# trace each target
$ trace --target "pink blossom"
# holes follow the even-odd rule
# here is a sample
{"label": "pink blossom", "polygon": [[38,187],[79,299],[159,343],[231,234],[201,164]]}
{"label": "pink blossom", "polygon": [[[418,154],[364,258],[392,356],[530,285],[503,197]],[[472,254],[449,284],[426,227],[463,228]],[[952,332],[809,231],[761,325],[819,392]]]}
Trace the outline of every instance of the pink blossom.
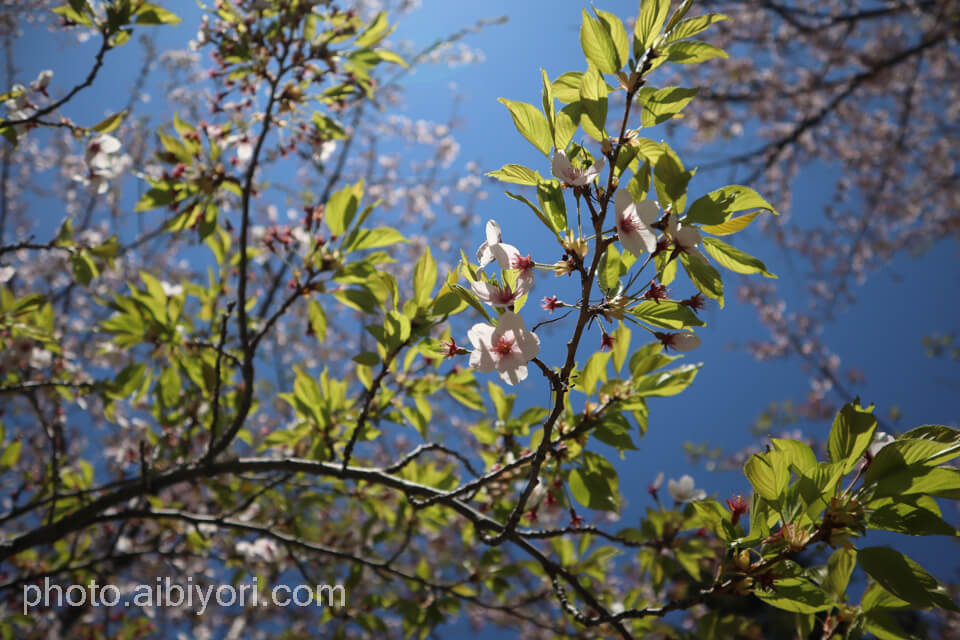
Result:
{"label": "pink blossom", "polygon": [[522,317],[515,313],[509,311],[501,314],[497,327],[484,323],[475,324],[467,334],[474,347],[470,360],[470,366],[484,373],[497,371],[506,384],[514,385],[527,378],[528,372],[527,363],[538,355],[540,342],[535,334],[526,330]]}

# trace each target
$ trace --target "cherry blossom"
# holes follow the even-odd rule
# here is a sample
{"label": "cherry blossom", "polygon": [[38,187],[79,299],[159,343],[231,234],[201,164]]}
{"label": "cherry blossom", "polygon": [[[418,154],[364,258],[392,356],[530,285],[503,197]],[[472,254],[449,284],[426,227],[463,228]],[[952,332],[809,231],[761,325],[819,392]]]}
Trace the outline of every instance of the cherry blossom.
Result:
{"label": "cherry blossom", "polygon": [[509,311],[501,314],[497,327],[484,323],[475,324],[467,334],[474,347],[470,360],[470,366],[485,374],[496,370],[507,384],[514,385],[527,378],[528,372],[527,363],[539,353],[540,339],[533,333],[526,330],[522,317],[515,313]]}
{"label": "cherry blossom", "polygon": [[252,543],[244,541],[238,542],[235,546],[235,550],[249,561],[261,560],[267,562],[274,562],[279,556],[279,548],[275,541],[265,538],[259,538]]}
{"label": "cherry blossom", "polygon": [[477,250],[477,260],[481,268],[496,260],[501,269],[507,269],[512,267],[515,260],[520,257],[520,252],[512,245],[501,242],[502,233],[497,221],[489,220],[486,226],[486,239]]}
{"label": "cherry blossom", "polygon": [[678,352],[688,352],[697,349],[701,343],[700,337],[695,334],[690,332],[670,333],[664,333],[656,332],[655,335],[663,345],[665,349],[672,349]]}
{"label": "cherry blossom", "polygon": [[74,174],[73,179],[85,185],[89,184],[96,188],[97,193],[103,194],[107,191],[110,181],[122,174],[130,162],[130,157],[125,154],[119,154],[121,143],[117,138],[108,134],[100,134],[89,140],[84,153],[84,159],[87,166],[87,174]]}
{"label": "cherry blossom", "polygon": [[639,256],[643,251],[652,252],[657,248],[656,233],[649,227],[659,218],[660,209],[658,203],[647,199],[637,204],[627,190],[619,190],[615,197],[616,227],[619,238],[623,246],[635,256]]}
{"label": "cherry blossom", "polygon": [[668,479],[668,492],[675,501],[680,502],[687,502],[701,500],[706,498],[706,492],[701,489],[695,489],[695,485],[693,477],[688,474],[684,474],[679,480]]}
{"label": "cherry blossom", "polygon": [[518,299],[529,292],[530,286],[532,283],[532,279],[526,279],[518,278],[516,289],[514,289],[508,284],[499,285],[493,282],[479,280],[471,283],[471,288],[481,301],[495,308],[507,309]]}
{"label": "cherry blossom", "polygon": [[557,150],[553,157],[552,164],[552,171],[554,175],[567,185],[575,187],[582,187],[586,186],[594,179],[598,176],[604,165],[604,160],[601,156],[596,163],[585,169],[578,169],[574,168],[563,150]]}
{"label": "cherry blossom", "polygon": [[697,258],[704,262],[708,261],[698,247],[703,242],[699,232],[694,226],[685,226],[680,223],[676,215],[668,215],[668,234],[673,241],[678,251],[685,253],[689,256]]}

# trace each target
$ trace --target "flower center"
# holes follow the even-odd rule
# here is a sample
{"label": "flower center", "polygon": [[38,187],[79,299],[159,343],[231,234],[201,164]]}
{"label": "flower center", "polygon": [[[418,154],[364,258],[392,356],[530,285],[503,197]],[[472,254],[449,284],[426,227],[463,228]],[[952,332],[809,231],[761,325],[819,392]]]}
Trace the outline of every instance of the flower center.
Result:
{"label": "flower center", "polygon": [[513,351],[514,341],[503,336],[501,336],[497,342],[492,345],[492,351],[503,357],[508,355]]}
{"label": "flower center", "polygon": [[639,227],[637,220],[631,215],[624,215],[620,221],[619,228],[620,233],[625,234],[629,234],[637,231]]}

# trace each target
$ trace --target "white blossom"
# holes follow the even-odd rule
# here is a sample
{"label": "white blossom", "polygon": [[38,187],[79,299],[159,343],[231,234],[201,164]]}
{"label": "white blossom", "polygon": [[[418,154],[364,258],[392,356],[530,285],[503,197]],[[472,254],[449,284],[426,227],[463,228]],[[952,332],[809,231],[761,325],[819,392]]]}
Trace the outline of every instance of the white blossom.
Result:
{"label": "white blossom", "polygon": [[497,327],[484,323],[475,324],[467,334],[474,348],[470,358],[470,366],[481,372],[487,373],[496,370],[507,384],[513,385],[525,379],[528,375],[527,363],[538,355],[540,342],[535,334],[526,330],[522,317],[511,311],[501,314]]}
{"label": "white blossom", "polygon": [[617,192],[615,199],[616,223],[617,232],[622,245],[637,257],[644,251],[652,253],[656,248],[657,242],[655,233],[650,227],[659,217],[660,210],[657,202],[645,200],[639,204],[635,202],[629,192],[625,189]]}
{"label": "white blossom", "polygon": [[695,489],[693,477],[685,473],[679,480],[670,479],[668,482],[668,492],[675,501],[680,502],[687,502],[701,500],[706,497],[706,492],[701,489]]}

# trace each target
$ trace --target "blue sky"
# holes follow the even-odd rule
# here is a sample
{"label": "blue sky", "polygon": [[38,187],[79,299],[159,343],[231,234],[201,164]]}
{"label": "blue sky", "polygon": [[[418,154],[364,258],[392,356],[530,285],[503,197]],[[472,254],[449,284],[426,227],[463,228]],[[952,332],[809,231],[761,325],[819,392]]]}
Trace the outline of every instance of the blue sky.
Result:
{"label": "blue sky", "polygon": [[[499,97],[540,104],[540,67],[552,76],[586,68],[578,40],[581,3],[570,0],[489,0],[482,3],[424,0],[422,8],[400,21],[396,36],[424,45],[477,20],[507,14],[510,21],[466,38],[467,43],[484,51],[485,62],[450,69],[442,65],[420,69],[406,79],[405,112],[412,117],[445,122],[452,106],[451,82],[465,99],[458,112],[464,125],[455,133],[462,148],[457,167],[473,159],[488,171],[507,163],[521,163],[548,175],[549,161],[515,132]],[[928,422],[955,425],[960,419],[960,396],[954,388],[960,379],[958,362],[930,359],[923,354],[921,336],[957,329],[960,283],[956,244],[946,240],[918,258],[900,257],[856,292],[859,301],[827,326],[823,339],[841,356],[844,366],[856,366],[867,373],[867,382],[849,387],[885,417],[894,405],[904,414],[897,431]],[[709,325],[700,331],[704,345],[687,359],[706,363],[693,386],[678,397],[652,400],[649,433],[621,464],[621,486],[631,503],[622,525],[632,527],[637,508],[647,506],[646,485],[660,470],[675,478],[691,470],[682,450],[683,441],[706,441],[731,451],[753,442],[747,427],[771,401],[802,398],[810,387],[798,361],[760,362],[732,345],[767,336],[751,308],[738,302],[733,293],[738,277],[724,271],[728,292],[725,310],[711,303],[703,317]],[[96,50],[93,42],[60,49],[45,30],[28,30],[29,37],[17,42],[18,81],[28,82],[43,68],[55,69],[54,86],[85,73]],[[500,185],[491,184],[488,199],[479,205],[482,219],[497,218],[506,239],[541,262],[553,262],[560,253],[547,232],[525,207],[504,197]],[[126,90],[140,63],[139,57],[115,51],[109,58],[94,88],[81,94],[70,111],[78,122],[94,122],[109,109],[126,102]],[[736,235],[731,242],[764,260],[785,292],[803,292],[802,262],[792,261],[755,229]],[[828,168],[819,167],[797,179],[795,217],[818,219],[830,185],[824,185]],[[186,19],[179,27],[157,29],[158,48],[181,47],[194,35],[199,14],[192,2],[167,2]],[[699,484],[717,492],[720,499],[749,488],[740,474],[711,474],[701,469],[693,472]],[[918,559],[942,579],[950,575],[948,567],[934,561],[937,554],[956,550],[947,540],[926,540]],[[545,316],[533,301],[553,292],[553,276],[541,276],[525,312],[528,326]],[[724,172],[700,173],[691,182],[692,198],[728,183]],[[638,8],[636,1],[611,1],[597,5],[626,18]],[[537,402],[546,395],[544,382],[524,386],[520,401]],[[542,358],[549,363],[560,362],[559,340],[545,337]],[[483,238],[482,225],[477,226],[463,248],[470,255]],[[162,115],[166,108],[155,89],[153,102],[144,109]],[[827,426],[808,425],[806,433],[823,440]],[[683,298],[695,291],[681,279],[676,295]],[[655,140],[666,135],[662,127],[644,133]],[[956,524],[958,511],[949,506],[944,516]],[[585,340],[588,347],[600,342],[596,331]],[[745,149],[756,145],[746,139],[732,143]],[[697,165],[697,156],[684,156],[686,166]]]}

